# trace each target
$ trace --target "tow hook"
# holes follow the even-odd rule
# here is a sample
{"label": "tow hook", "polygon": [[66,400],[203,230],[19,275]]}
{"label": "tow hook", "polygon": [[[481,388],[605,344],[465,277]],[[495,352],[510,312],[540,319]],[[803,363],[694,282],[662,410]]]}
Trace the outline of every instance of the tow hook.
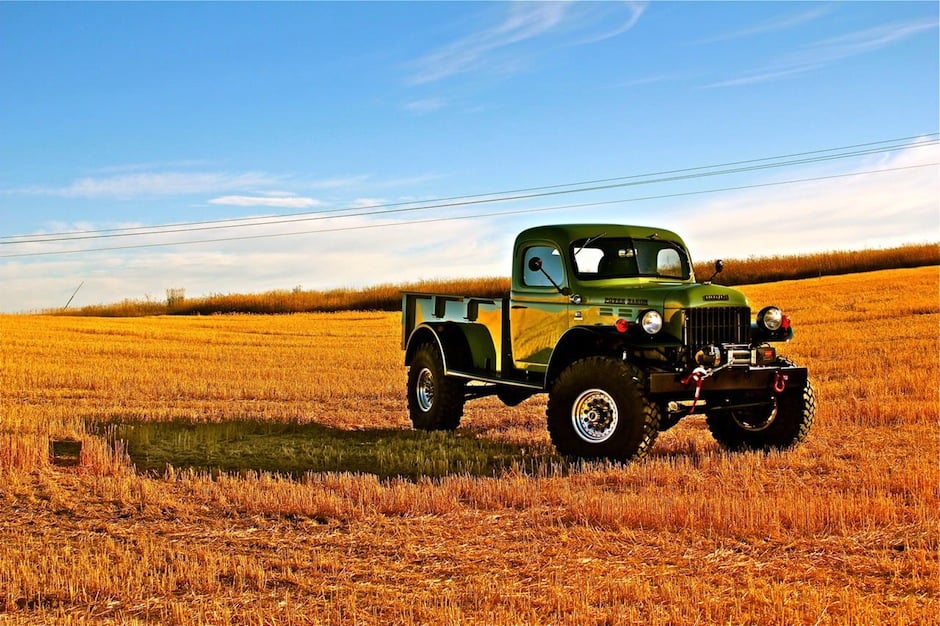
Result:
{"label": "tow hook", "polygon": [[786,384],[788,379],[788,375],[784,374],[778,370],[775,374],[775,377],[773,385],[773,389],[775,393],[780,394],[786,389]]}
{"label": "tow hook", "polygon": [[711,369],[707,369],[701,366],[697,367],[688,375],[681,380],[680,383],[684,385],[695,384],[695,389],[692,406],[689,411],[689,415],[693,413],[699,400],[703,384],[706,379],[726,368],[731,367],[733,361],[730,358],[729,361],[717,367]]}
{"label": "tow hook", "polygon": [[711,376],[712,372],[702,367],[696,367],[690,374],[681,380],[681,384],[685,385],[694,384],[695,388],[693,403],[689,411],[690,416],[694,411],[700,398],[701,391],[704,380]]}

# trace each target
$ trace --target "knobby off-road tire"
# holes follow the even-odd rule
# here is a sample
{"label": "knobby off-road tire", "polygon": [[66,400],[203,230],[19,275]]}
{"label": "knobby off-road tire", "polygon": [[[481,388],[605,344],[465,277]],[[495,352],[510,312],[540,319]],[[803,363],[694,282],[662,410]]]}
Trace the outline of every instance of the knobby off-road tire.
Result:
{"label": "knobby off-road tire", "polygon": [[623,462],[639,458],[648,452],[657,437],[660,414],[659,406],[647,397],[644,387],[645,379],[641,370],[618,359],[603,357],[591,357],[574,362],[560,374],[551,391],[546,412],[549,432],[553,443],[560,454],[569,458],[582,459],[606,459]]}
{"label": "knobby off-road tire", "polygon": [[[706,411],[706,421],[713,436],[720,445],[729,450],[780,450],[789,448],[805,440],[813,423],[816,412],[816,399],[809,378],[802,387],[788,388],[776,398],[776,406],[772,408],[756,409],[722,410]],[[781,360],[785,366],[793,365],[788,361]]]}
{"label": "knobby off-road tire", "polygon": [[444,359],[435,344],[425,343],[418,347],[408,373],[407,391],[409,414],[414,427],[421,430],[454,430],[459,426],[464,407],[464,383],[460,380],[444,376]]}

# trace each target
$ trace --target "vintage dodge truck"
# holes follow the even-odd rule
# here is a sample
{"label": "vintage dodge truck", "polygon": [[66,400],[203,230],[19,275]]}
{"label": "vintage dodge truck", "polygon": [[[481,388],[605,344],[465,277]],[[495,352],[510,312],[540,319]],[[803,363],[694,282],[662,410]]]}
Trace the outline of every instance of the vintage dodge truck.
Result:
{"label": "vintage dodge truck", "polygon": [[676,424],[685,415],[703,412],[712,435],[728,449],[783,449],[806,438],[815,415],[816,403],[807,370],[779,356],[771,343],[788,341],[793,335],[790,319],[777,307],[765,306],[754,315],[743,293],[711,282],[723,267],[719,260],[710,279],[697,283],[685,244],[677,234],[661,228],[606,224],[538,226],[521,232],[515,240],[510,294],[502,298],[403,292],[403,346],[408,373],[407,398],[410,417],[416,429],[445,430],[458,428],[466,399],[495,394],[510,407],[537,393],[548,393],[546,426],[559,453],[569,458],[627,460],[640,457],[650,449],[658,433]]}

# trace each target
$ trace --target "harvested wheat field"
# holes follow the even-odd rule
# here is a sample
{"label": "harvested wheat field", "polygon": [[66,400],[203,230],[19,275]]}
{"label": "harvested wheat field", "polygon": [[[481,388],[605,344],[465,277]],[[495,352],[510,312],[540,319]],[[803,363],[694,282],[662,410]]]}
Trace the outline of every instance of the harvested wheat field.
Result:
{"label": "harvested wheat field", "polygon": [[[0,423],[0,624],[53,624],[922,624],[939,623],[938,578],[938,324],[940,317],[937,266],[776,283],[744,288],[753,303],[778,304],[793,317],[797,337],[779,351],[810,369],[820,407],[808,442],[783,454],[726,453],[713,442],[701,417],[693,416],[659,437],[650,457],[630,465],[568,465],[554,455],[545,431],[543,397],[507,409],[494,398],[470,402],[457,433],[415,433],[407,418],[398,313],[361,313],[113,319],[34,316],[0,316],[3,396]],[[51,441],[80,440],[81,453],[69,460]]]}

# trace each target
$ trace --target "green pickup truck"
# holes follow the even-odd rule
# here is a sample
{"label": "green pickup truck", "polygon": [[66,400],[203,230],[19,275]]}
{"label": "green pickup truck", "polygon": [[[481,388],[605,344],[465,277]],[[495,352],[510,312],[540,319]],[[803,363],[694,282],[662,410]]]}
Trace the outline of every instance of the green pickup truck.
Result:
{"label": "green pickup truck", "polygon": [[493,298],[413,292],[403,292],[403,346],[408,373],[407,392],[409,414],[416,429],[449,430],[458,428],[466,400],[495,394],[510,407],[537,393],[547,393],[547,427],[558,453],[573,459],[632,460],[647,453],[659,432],[671,427],[686,415],[703,412],[712,435],[728,449],[784,449],[806,439],[817,409],[807,370],[779,356],[771,343],[788,341],[793,335],[790,319],[776,306],[764,306],[754,317],[746,297],[739,291],[711,283],[723,265],[718,261],[711,279],[697,283],[686,246],[677,234],[661,228],[607,224],[535,226],[518,234],[514,246],[511,291],[505,298]]}

